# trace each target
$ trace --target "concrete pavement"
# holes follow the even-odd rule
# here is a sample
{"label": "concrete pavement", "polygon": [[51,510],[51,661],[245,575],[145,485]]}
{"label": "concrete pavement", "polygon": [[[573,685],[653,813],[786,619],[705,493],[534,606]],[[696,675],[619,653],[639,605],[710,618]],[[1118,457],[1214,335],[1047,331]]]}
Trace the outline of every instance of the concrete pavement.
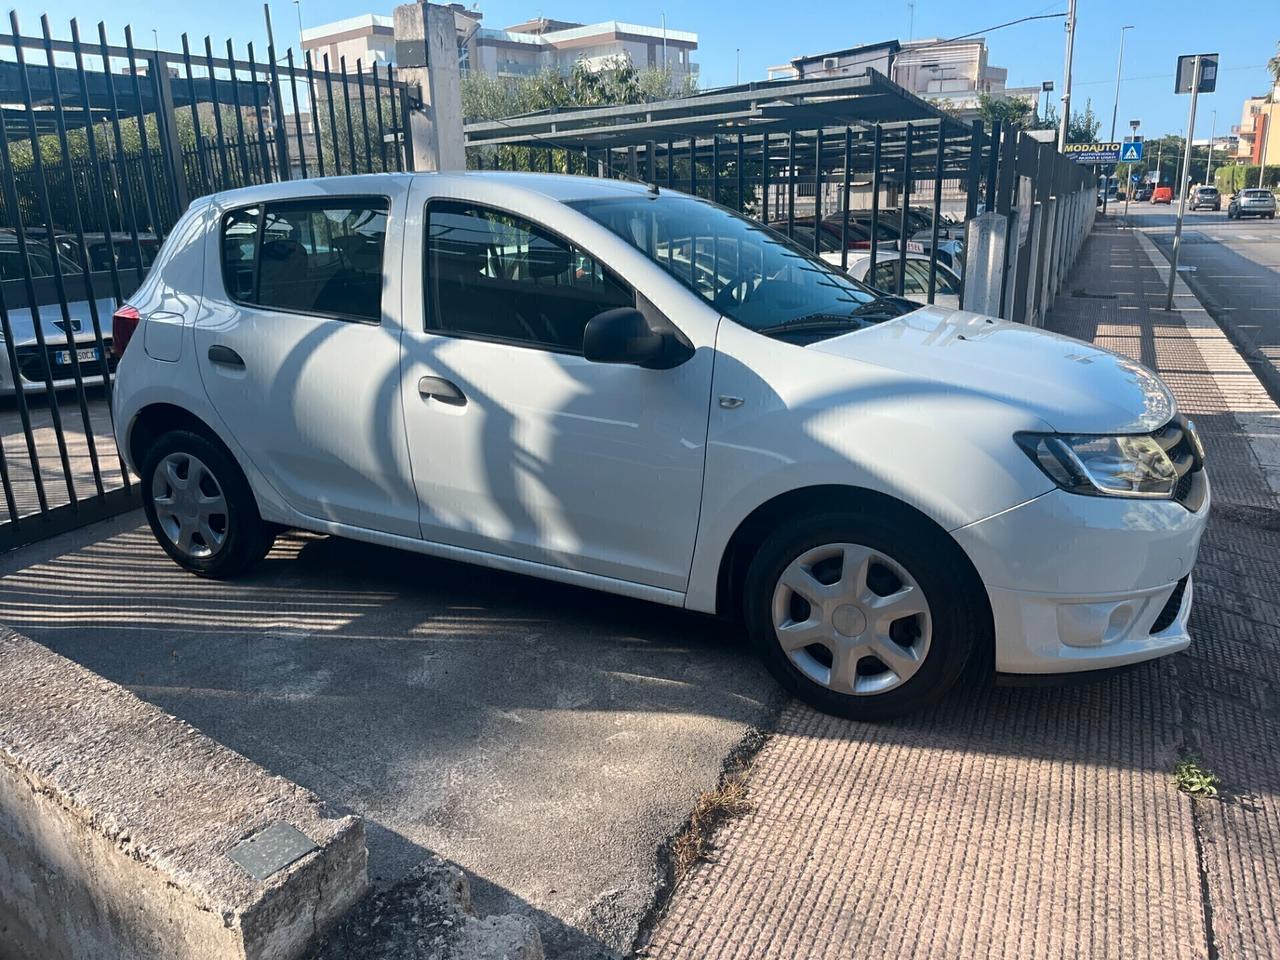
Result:
{"label": "concrete pavement", "polygon": [[666,608],[334,539],[300,535],[286,537],[253,576],[230,585],[196,579],[170,563],[136,513],[0,558],[0,620],[191,724],[224,745],[365,819],[371,880],[386,888],[434,853],[465,867],[481,914],[523,913],[537,921],[548,957],[601,958],[628,949],[665,875],[658,851],[685,820],[698,794],[715,785],[724,759],[753,726],[765,723],[777,688],[729,630],[715,621]]}
{"label": "concrete pavement", "polygon": [[[964,958],[1267,958],[1280,956],[1280,765],[1276,706],[1280,701],[1280,510],[1248,437],[1231,411],[1239,360],[1183,290],[1185,313],[1164,314],[1162,277],[1132,233],[1108,224],[1097,227],[1047,321],[1050,327],[1124,352],[1159,370],[1205,433],[1217,505],[1196,571],[1192,650],[1097,684],[1070,688],[959,690],[933,710],[894,724],[873,725],[836,720],[790,704],[747,779],[752,812],[721,830],[711,860],[698,867],[673,898],[643,954],[649,957],[713,960],[808,957]],[[1195,754],[1227,784],[1227,799],[1194,801],[1177,791],[1171,773],[1179,756]]]}

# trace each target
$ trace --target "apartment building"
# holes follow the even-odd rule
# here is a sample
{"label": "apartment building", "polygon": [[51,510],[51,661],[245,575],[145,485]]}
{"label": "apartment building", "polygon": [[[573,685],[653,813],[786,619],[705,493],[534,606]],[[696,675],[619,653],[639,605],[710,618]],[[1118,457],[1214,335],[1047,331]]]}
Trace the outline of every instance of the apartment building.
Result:
{"label": "apartment building", "polygon": [[1239,138],[1235,156],[1236,162],[1250,164],[1280,165],[1280,84],[1276,84],[1270,94],[1247,99],[1243,104],[1241,122],[1231,130]]}
{"label": "apartment building", "polygon": [[769,79],[814,79],[856,75],[868,68],[875,69],[912,93],[925,99],[945,101],[956,111],[976,110],[981,94],[997,97],[1018,97],[1034,102],[1040,91],[1039,87],[1007,88],[1007,68],[990,65],[984,37],[959,40],[923,39],[903,42],[895,40],[793,58],[788,64],[769,68]]}
{"label": "apartment building", "polygon": [[[541,17],[500,29],[484,28],[480,11],[451,3],[458,37],[460,65],[464,73],[473,71],[492,76],[519,77],[550,69],[566,73],[579,61],[596,68],[627,56],[637,68],[668,69],[677,79],[698,75],[698,65],[690,59],[698,44],[698,34],[659,26],[633,24],[613,20],[584,24]],[[393,18],[378,14],[370,13],[302,30],[302,48],[310,52],[315,63],[327,54],[333,66],[344,56],[349,68],[359,59],[364,65],[395,63]]]}

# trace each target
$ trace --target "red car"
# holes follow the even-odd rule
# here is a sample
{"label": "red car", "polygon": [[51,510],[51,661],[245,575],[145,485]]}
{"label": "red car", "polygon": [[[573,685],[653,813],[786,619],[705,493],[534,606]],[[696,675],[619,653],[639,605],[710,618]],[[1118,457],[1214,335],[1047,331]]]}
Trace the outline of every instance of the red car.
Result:
{"label": "red car", "polygon": [[1152,195],[1150,203],[1155,204],[1172,204],[1173,198],[1173,192],[1172,187],[1166,186],[1157,186]]}

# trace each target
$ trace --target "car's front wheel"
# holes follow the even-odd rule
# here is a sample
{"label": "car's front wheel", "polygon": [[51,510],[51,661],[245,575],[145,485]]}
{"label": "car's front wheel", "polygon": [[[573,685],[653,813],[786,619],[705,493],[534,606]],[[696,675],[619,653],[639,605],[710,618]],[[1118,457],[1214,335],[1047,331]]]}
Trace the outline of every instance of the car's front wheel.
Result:
{"label": "car's front wheel", "polygon": [[772,674],[787,690],[824,712],[855,719],[884,719],[914,710],[940,697],[961,676],[972,655],[989,641],[989,613],[954,544],[942,543],[944,535],[925,524],[854,511],[812,517],[778,530],[762,544],[748,572],[745,587],[745,616],[750,637]]}
{"label": "car's front wheel", "polygon": [[178,429],[162,436],[149,450],[142,468],[142,491],[145,512],[156,539],[169,556],[185,569],[202,576],[222,579],[237,575],[263,559],[274,541],[275,528],[261,519],[251,489],[240,468],[224,448],[198,433]]}

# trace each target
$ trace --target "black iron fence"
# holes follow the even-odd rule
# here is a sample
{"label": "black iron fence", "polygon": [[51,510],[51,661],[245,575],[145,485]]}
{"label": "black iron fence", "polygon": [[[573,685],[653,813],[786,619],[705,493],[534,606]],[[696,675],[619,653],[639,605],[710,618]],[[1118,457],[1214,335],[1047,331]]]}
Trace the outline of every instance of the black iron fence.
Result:
{"label": "black iron fence", "polygon": [[[1073,164],[1050,144],[1017,127],[974,121],[968,125],[941,116],[913,121],[869,123],[804,130],[777,128],[757,133],[732,120],[725,131],[678,139],[641,139],[643,132],[618,135],[616,124],[597,134],[606,121],[591,121],[589,114],[553,133],[522,134],[518,123],[503,124],[496,136],[472,136],[467,153],[471,168],[564,173],[639,180],[701,196],[745,213],[885,291],[929,303],[963,304],[971,275],[967,269],[970,222],[985,211],[998,215],[1008,241],[997,278],[984,276],[983,310],[1028,322],[1037,321],[1057,283],[1049,271],[1061,272],[1063,256],[1071,260],[1092,218],[1094,179],[1088,168]],[[1038,236],[1028,234],[1038,213]],[[997,302],[984,294],[998,287]]]}
{"label": "black iron fence", "polygon": [[411,169],[406,88],[391,65],[306,60],[301,63],[269,46],[262,57],[248,44],[240,57],[231,41],[216,45],[209,37],[195,49],[185,35],[179,53],[137,47],[130,28],[114,43],[101,22],[92,38],[82,35],[76,20],[56,39],[46,16],[41,18],[39,36],[23,35],[16,13],[11,13],[7,31],[0,33],[0,330],[5,354],[0,359],[0,549],[47,536],[134,505],[136,489],[115,449],[108,399],[114,363],[110,317],[141,282],[161,242],[194,197],[246,185],[306,177]]}
{"label": "black iron fence", "polygon": [[[15,13],[0,34],[0,460],[0,550],[49,535],[135,505],[137,490],[114,446],[108,397],[113,373],[112,314],[141,283],[162,242],[194,197],[239,186],[308,177],[411,169],[410,96],[392,66],[277,55],[205,39],[195,48],[184,35],[180,53],[138,48],[128,27],[116,44],[100,22],[94,38],[83,37],[75,21],[56,39],[45,16],[37,36],[23,35]],[[832,124],[823,119],[833,98],[788,102],[771,84],[748,122],[716,120],[714,111],[735,95],[720,92],[701,100],[697,118],[672,101],[662,121],[644,117],[628,135],[610,111],[555,118],[554,135],[522,136],[519,117],[468,128],[469,167],[532,170],[642,180],[705,197],[748,214],[849,271],[893,293],[928,302],[954,302],[1034,323],[1079,247],[1092,215],[1093,178],[1023,131],[949,119],[880,78],[863,84],[879,104],[902,104],[908,118]]]}

